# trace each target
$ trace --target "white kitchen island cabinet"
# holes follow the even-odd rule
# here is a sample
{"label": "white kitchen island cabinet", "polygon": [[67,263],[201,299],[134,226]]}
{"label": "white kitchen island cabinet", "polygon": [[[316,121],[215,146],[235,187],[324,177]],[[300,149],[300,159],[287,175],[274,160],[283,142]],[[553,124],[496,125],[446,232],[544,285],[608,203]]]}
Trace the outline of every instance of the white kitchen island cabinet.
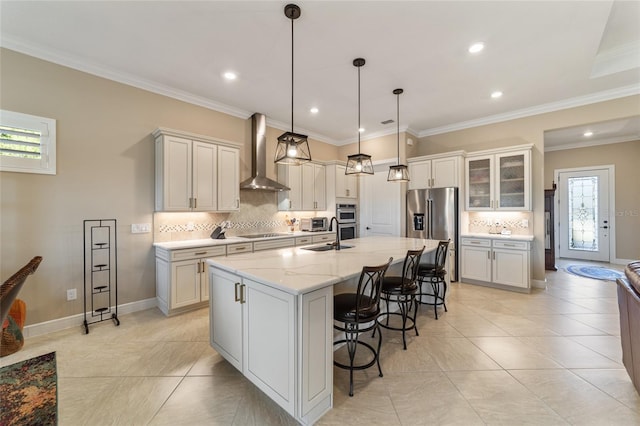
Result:
{"label": "white kitchen island cabinet", "polygon": [[333,403],[333,290],[335,285],[348,286],[359,276],[363,266],[384,264],[391,256],[394,264],[402,263],[407,251],[425,246],[427,251],[435,250],[438,241],[390,237],[369,237],[348,241],[352,248],[335,251],[316,252],[298,248],[287,248],[264,252],[209,259],[210,309],[211,345],[253,383],[302,424],[312,424],[331,408]]}

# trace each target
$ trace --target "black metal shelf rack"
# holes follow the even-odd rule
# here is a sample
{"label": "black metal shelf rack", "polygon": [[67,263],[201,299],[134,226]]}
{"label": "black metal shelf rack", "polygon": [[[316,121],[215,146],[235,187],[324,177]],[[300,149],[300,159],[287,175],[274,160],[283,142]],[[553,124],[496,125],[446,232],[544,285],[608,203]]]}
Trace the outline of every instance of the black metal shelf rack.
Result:
{"label": "black metal shelf rack", "polygon": [[84,220],[84,324],[85,334],[89,334],[89,324],[105,321],[112,320],[116,326],[120,325],[117,313],[117,223],[116,219],[96,219],[94,220]]}

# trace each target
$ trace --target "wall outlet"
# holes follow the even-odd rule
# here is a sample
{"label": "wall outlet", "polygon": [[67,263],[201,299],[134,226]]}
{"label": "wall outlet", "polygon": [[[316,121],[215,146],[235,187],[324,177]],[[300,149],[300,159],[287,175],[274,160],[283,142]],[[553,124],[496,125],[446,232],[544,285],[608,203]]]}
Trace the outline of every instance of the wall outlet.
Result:
{"label": "wall outlet", "polygon": [[140,224],[132,224],[131,227],[131,233],[150,233],[151,231],[151,224],[149,223],[144,223]]}
{"label": "wall outlet", "polygon": [[67,301],[77,300],[77,289],[73,288],[75,289],[68,289],[66,290],[67,294]]}
{"label": "wall outlet", "polygon": [[188,231],[194,231],[195,227],[194,223],[192,222],[188,222],[186,225],[187,232]]}
{"label": "wall outlet", "polygon": [[528,228],[529,224],[529,223],[528,219],[523,219],[521,222],[522,227],[524,228]]}

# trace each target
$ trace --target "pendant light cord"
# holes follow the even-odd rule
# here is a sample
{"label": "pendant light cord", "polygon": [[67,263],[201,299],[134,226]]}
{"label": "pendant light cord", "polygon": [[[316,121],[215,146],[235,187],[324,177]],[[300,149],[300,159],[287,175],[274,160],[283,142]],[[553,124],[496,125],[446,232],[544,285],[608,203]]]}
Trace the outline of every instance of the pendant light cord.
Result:
{"label": "pendant light cord", "polygon": [[291,133],[294,133],[294,75],[294,19],[291,19]]}
{"label": "pendant light cord", "polygon": [[400,159],[399,140],[399,96],[400,94],[398,92],[397,97],[397,145],[398,165],[400,165]]}
{"label": "pendant light cord", "polygon": [[361,121],[360,123],[361,115],[360,117],[361,112],[360,91],[360,70],[361,66],[358,66],[358,130],[357,128],[358,134],[358,153],[360,154],[361,151],[360,146],[360,136],[361,130],[360,132],[361,126]]}

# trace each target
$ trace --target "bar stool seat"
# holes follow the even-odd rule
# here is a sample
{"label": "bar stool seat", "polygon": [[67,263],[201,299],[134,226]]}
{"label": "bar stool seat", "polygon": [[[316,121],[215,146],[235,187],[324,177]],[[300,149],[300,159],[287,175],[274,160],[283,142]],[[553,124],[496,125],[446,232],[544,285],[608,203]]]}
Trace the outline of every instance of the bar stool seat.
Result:
{"label": "bar stool seat", "polygon": [[[403,263],[402,276],[385,276],[383,280],[381,294],[381,299],[386,302],[386,312],[380,314],[378,321],[381,327],[392,330],[402,331],[403,349],[407,350],[406,339],[406,331],[411,329],[415,330],[416,336],[420,336],[416,324],[417,305],[415,302],[415,297],[418,291],[419,287],[416,281],[420,259],[425,247],[419,250],[409,250]],[[389,318],[392,316],[399,316],[402,320],[402,325],[398,327],[389,324]],[[399,312],[390,312],[389,307],[392,302],[398,304]],[[414,313],[411,317],[410,312],[413,307]],[[383,323],[383,318],[386,319]]]}
{"label": "bar stool seat", "polygon": [[[446,305],[445,300],[447,288],[446,278],[447,272],[445,269],[446,261],[446,257],[450,240],[446,241],[440,241],[436,250],[435,257],[435,263],[431,264],[427,263],[419,265],[417,274],[418,276],[417,281],[419,286],[419,290],[416,296],[417,303],[427,305],[433,305],[435,318],[438,319],[437,307],[442,305],[446,313],[448,311]],[[431,292],[422,288],[425,283],[431,284]],[[422,299],[423,296],[432,297],[434,302],[427,302]]]}
{"label": "bar stool seat", "polygon": [[[334,321],[341,324],[334,324],[334,329],[344,332],[344,338],[333,342],[335,346],[345,344],[349,355],[349,365],[334,360],[334,366],[350,371],[350,382],[349,395],[353,397],[353,371],[366,369],[377,363],[379,376],[383,377],[379,359],[382,338],[377,320],[380,313],[380,295],[383,278],[393,258],[389,258],[387,263],[377,266],[364,266],[359,279],[356,293],[350,293],[338,294],[334,296]],[[366,347],[373,357],[369,362],[356,365],[354,361],[358,346]],[[359,340],[359,333],[373,331],[377,330],[379,334],[377,348],[365,342]]]}

